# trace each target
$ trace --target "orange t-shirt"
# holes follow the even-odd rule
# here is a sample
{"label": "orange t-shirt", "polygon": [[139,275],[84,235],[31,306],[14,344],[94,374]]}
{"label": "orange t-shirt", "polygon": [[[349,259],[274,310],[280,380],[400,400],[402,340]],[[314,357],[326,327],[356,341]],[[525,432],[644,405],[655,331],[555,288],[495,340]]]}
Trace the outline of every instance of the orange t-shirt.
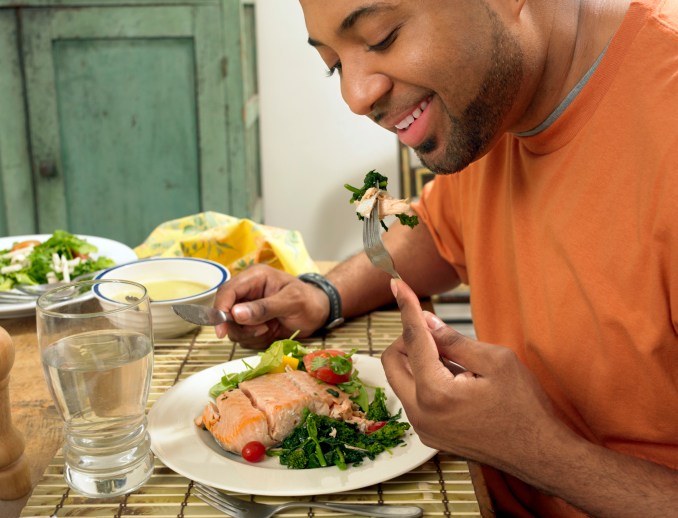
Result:
{"label": "orange t-shirt", "polygon": [[[641,457],[678,469],[678,0],[647,0],[634,3],[588,83],[550,127],[529,138],[506,134],[488,154],[459,174],[439,176],[427,186],[415,208],[432,232],[439,251],[470,286],[474,324],[479,340],[510,347],[537,376],[567,424],[588,440],[625,454]],[[512,477],[488,472],[488,482],[500,508],[513,509],[509,494],[540,517],[576,514],[562,501],[545,496]]]}

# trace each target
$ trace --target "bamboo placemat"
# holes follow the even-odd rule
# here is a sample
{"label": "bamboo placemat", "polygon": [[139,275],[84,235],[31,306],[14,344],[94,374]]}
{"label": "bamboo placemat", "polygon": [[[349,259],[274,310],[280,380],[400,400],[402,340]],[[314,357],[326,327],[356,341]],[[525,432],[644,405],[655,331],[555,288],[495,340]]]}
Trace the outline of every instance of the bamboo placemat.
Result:
{"label": "bamboo placemat", "polygon": [[[161,517],[220,517],[225,515],[193,496],[191,480],[174,472],[157,459],[153,476],[141,489],[124,497],[102,500],[87,498],[68,488],[63,479],[63,459],[60,451],[49,465],[22,512],[21,517],[42,516],[122,516],[135,515]],[[376,485],[332,495],[321,495],[318,499],[331,501],[414,504],[423,507],[425,516],[491,516],[491,509],[480,473],[477,467],[449,454],[439,453],[426,463],[404,475]],[[211,327],[203,329],[178,339],[156,340],[154,372],[148,408],[171,386],[195,373],[213,365],[252,355],[253,351],[242,348],[228,340],[219,340]],[[358,353],[377,356],[401,334],[400,315],[395,311],[377,311],[363,317],[352,320],[325,337],[302,340],[306,345],[326,348],[357,349]],[[283,512],[282,516],[340,516],[329,511],[308,508]],[[289,497],[257,497],[253,500],[273,503],[287,501]]]}

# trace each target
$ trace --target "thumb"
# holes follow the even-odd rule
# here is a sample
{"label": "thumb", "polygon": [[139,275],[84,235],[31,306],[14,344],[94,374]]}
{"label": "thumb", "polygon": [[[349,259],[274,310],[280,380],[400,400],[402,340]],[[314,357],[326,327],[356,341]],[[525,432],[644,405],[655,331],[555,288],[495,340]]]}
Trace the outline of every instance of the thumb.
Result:
{"label": "thumb", "polygon": [[281,316],[275,307],[274,295],[268,298],[264,298],[236,304],[232,307],[231,312],[236,322],[243,325],[254,325],[264,323],[270,320]]}
{"label": "thumb", "polygon": [[424,311],[424,318],[438,349],[440,355],[459,364],[468,370],[479,375],[483,370],[483,366],[487,364],[488,355],[483,344],[462,334],[444,323],[441,319],[431,312]]}
{"label": "thumb", "polygon": [[[280,290],[258,299],[239,303],[233,306],[231,313],[238,324],[253,325],[262,324],[277,319],[283,322],[291,319],[295,321],[293,325],[308,328],[313,324],[320,326],[327,316],[320,305],[312,304],[313,298],[317,291],[321,298],[327,299],[321,290],[298,281],[298,283],[285,285]],[[305,290],[311,290],[313,295],[309,295]]]}

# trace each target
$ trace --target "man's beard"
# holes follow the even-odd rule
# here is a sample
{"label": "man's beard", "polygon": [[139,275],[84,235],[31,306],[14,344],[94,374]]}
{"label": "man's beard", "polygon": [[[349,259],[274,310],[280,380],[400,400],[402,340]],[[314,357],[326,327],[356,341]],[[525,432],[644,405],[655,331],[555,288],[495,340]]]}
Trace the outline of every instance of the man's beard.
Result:
{"label": "man's beard", "polygon": [[441,157],[435,158],[429,154],[442,144],[434,137],[426,140],[414,150],[423,164],[436,174],[446,174],[458,172],[488,151],[489,145],[493,142],[506,114],[509,112],[521,86],[523,58],[522,51],[516,38],[507,31],[495,13],[488,9],[493,29],[493,49],[490,68],[484,78],[477,96],[470,102],[460,117],[454,116],[448,112],[451,124],[452,132],[448,141],[444,144],[444,152]]}

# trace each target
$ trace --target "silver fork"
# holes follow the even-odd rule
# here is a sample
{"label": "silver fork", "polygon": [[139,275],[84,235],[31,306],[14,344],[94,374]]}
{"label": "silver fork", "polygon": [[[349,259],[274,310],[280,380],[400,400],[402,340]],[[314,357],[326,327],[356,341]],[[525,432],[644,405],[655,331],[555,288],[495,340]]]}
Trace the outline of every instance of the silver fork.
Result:
{"label": "silver fork", "polygon": [[[392,276],[394,278],[401,279],[394,267],[393,261],[389,253],[386,249],[380,237],[379,208],[378,199],[375,199],[374,205],[370,212],[370,216],[365,218],[363,229],[363,243],[366,254],[372,263],[376,266]],[[468,370],[456,362],[440,356],[441,362],[447,367],[450,372],[456,376]],[[379,184],[375,185],[379,190]]]}
{"label": "silver fork", "polygon": [[[370,212],[369,216],[364,218],[363,233],[363,244],[366,254],[374,266],[384,271],[396,279],[401,279],[394,267],[393,261],[389,253],[386,249],[380,236],[379,203],[377,198]],[[377,190],[379,188],[377,183]]]}
{"label": "silver fork", "polygon": [[313,507],[349,513],[356,515],[390,518],[394,517],[405,518],[416,518],[423,515],[423,510],[416,506],[403,506],[372,504],[347,504],[330,502],[308,501],[296,501],[273,505],[253,502],[227,495],[213,488],[194,482],[193,487],[197,497],[219,510],[236,518],[268,518],[283,510],[293,508],[306,508]]}
{"label": "silver fork", "polygon": [[31,295],[15,291],[2,291],[0,294],[0,304],[16,304],[32,302],[37,299],[37,295]]}
{"label": "silver fork", "polygon": [[70,283],[74,283],[79,281],[92,279],[97,275],[106,269],[102,269],[96,271],[85,273],[73,278],[69,281],[58,281],[53,283],[32,285],[28,284],[17,284],[13,287],[25,294],[31,295],[37,297],[50,290],[60,286],[63,286]]}

